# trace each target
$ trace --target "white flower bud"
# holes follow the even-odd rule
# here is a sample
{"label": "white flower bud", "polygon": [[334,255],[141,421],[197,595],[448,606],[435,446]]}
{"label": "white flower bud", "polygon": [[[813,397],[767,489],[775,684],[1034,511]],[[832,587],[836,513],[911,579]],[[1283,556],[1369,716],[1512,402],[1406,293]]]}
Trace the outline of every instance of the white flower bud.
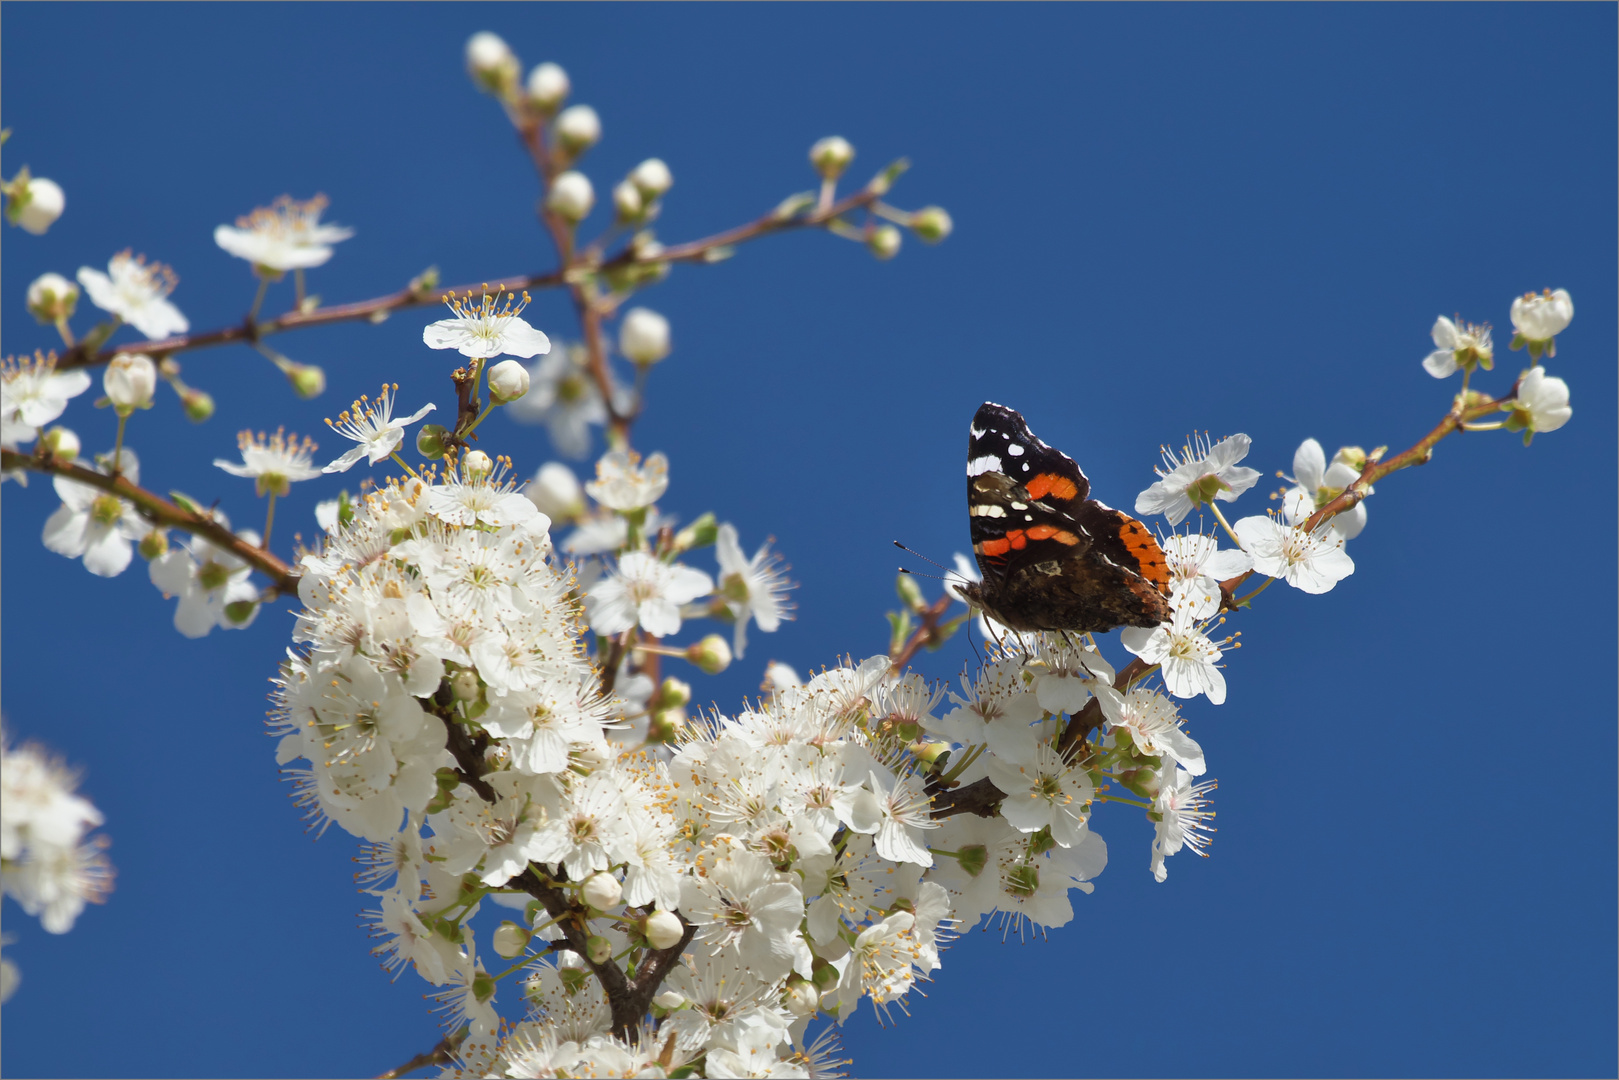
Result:
{"label": "white flower bud", "polygon": [[666,949],[678,944],[684,934],[684,928],[679,918],[673,913],[659,909],[653,912],[646,918],[644,933],[649,944],[655,949]]}
{"label": "white flower bud", "polygon": [[560,113],[555,122],[555,131],[557,139],[570,154],[577,155],[595,145],[601,139],[601,123],[598,115],[592,106],[582,104],[571,106]]}
{"label": "white flower bud", "polygon": [[51,324],[69,318],[73,314],[79,294],[78,286],[59,274],[48,272],[35,279],[29,286],[27,292],[27,308],[40,323]]}
{"label": "white flower bud", "polygon": [[515,85],[520,70],[517,58],[504,40],[495,33],[484,31],[472,35],[466,43],[465,56],[468,71],[478,85],[487,91],[499,93],[509,90]]}
{"label": "white flower bud", "polygon": [[588,216],[594,204],[595,198],[593,186],[588,177],[577,171],[569,170],[555,177],[546,204],[551,211],[568,221],[576,223]]}
{"label": "white flower bud", "polygon": [[71,430],[58,425],[47,430],[40,441],[51,457],[61,461],[70,462],[76,460],[82,450],[80,438]]}
{"label": "white flower bud", "polygon": [[13,221],[27,232],[37,235],[43,234],[61,215],[65,207],[65,193],[57,183],[47,178],[33,177],[28,180],[23,198],[18,206],[7,208]]}
{"label": "white flower bud", "polygon": [[819,995],[813,983],[800,979],[789,984],[783,994],[782,1003],[793,1015],[801,1018],[814,1016],[819,1010]]}
{"label": "white flower bud", "polygon": [[469,669],[461,669],[451,677],[450,682],[452,693],[455,699],[461,701],[475,701],[479,698],[481,690],[479,679],[476,671]]}
{"label": "white flower bud", "polygon": [[466,454],[461,463],[461,472],[468,478],[488,476],[493,470],[495,464],[488,454],[480,450],[472,450]]}
{"label": "white flower bud", "polygon": [[581,892],[584,900],[590,907],[599,911],[607,911],[617,906],[622,898],[622,886],[611,873],[599,872],[587,878],[582,887]]}
{"label": "white flower bud", "polygon": [[854,148],[847,140],[839,136],[830,136],[817,141],[810,150],[809,157],[816,170],[824,179],[835,180],[844,172],[855,156]]}
{"label": "white flower bud", "polygon": [[669,322],[664,316],[648,308],[636,307],[626,313],[621,324],[619,338],[619,348],[622,355],[633,362],[642,365],[654,363],[666,357],[671,350]]}
{"label": "white flower bud", "polygon": [[659,198],[671,188],[673,183],[672,173],[666,163],[657,158],[650,158],[638,165],[629,175],[629,179],[640,192],[644,198],[650,201]]}
{"label": "white flower bud", "polygon": [[1574,310],[1570,294],[1564,289],[1543,290],[1541,294],[1528,293],[1513,300],[1510,310],[1510,317],[1516,333],[1511,346],[1516,349],[1528,344],[1532,357],[1538,358],[1542,351],[1555,357],[1555,336],[1567,328],[1573,318]]}
{"label": "white flower bud", "polygon": [[632,182],[626,180],[613,187],[613,198],[615,210],[620,221],[631,222],[639,220],[643,214],[645,208],[640,191]]}
{"label": "white flower bud", "polygon": [[498,404],[505,404],[522,398],[529,391],[530,377],[527,367],[517,360],[506,360],[497,364],[489,370],[488,383],[491,397]]}
{"label": "white flower bud", "polygon": [[493,933],[493,948],[496,953],[506,959],[512,959],[524,953],[531,934],[523,927],[513,921],[503,921]]}
{"label": "white flower bud", "polygon": [[686,659],[707,674],[716,674],[723,671],[730,665],[732,658],[731,648],[724,638],[716,634],[712,634],[705,637],[695,644],[686,649]]}
{"label": "white flower bud", "polygon": [[129,416],[136,408],[147,408],[151,406],[157,378],[155,366],[149,357],[144,354],[120,353],[113,358],[104,374],[103,389],[120,416]]}
{"label": "white flower bud", "polygon": [[668,990],[660,993],[653,998],[653,1002],[661,1008],[669,1010],[677,1009],[686,1002],[685,997],[676,991]]}
{"label": "white flower bud", "polygon": [[692,690],[689,684],[672,676],[664,678],[652,703],[654,708],[661,709],[679,708],[689,703],[692,698]]}
{"label": "white flower bud", "polygon": [[527,93],[530,103],[537,109],[546,114],[554,113],[569,94],[571,87],[570,81],[564,69],[558,64],[547,62],[538,65],[530,72],[527,82]]}
{"label": "white flower bud", "polygon": [[901,247],[902,235],[899,229],[891,224],[883,224],[874,230],[867,242],[867,246],[877,259],[886,260],[895,256]]}
{"label": "white flower bud", "polygon": [[531,502],[555,524],[572,520],[580,516],[585,508],[582,486],[570,467],[558,462],[548,462],[541,466],[525,491]]}

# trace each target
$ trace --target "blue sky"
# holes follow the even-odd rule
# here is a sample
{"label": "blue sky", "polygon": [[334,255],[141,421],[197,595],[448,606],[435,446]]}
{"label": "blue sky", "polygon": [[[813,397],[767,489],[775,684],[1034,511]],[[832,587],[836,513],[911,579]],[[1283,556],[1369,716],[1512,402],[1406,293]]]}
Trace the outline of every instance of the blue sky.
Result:
{"label": "blue sky", "polygon": [[[1220,783],[1212,858],[1177,857],[1161,886],[1147,872],[1150,826],[1124,806],[1096,817],[1112,862],[1069,926],[1027,943],[968,933],[888,1031],[865,1008],[844,1032],[861,1075],[1612,1075],[1615,1070],[1614,568],[1615,10],[1611,5],[523,6],[7,5],[0,57],[8,176],[24,162],[67,189],[67,214],[43,239],[4,229],[4,352],[51,345],[23,309],[22,290],[39,272],[100,265],[125,246],[176,267],[176,301],[198,329],[238,322],[253,294],[247,267],[212,246],[212,228],[284,193],[330,195],[330,218],[358,229],[311,286],[332,301],[379,296],[435,263],[449,283],[548,269],[553,257],[531,212],[536,181],[498,110],[461,72],[461,44],[479,28],[501,32],[526,63],[560,61],[606,132],[584,165],[601,191],[650,154],[675,171],[659,235],[688,240],[754,216],[813,182],[804,155],[814,138],[840,132],[857,146],[856,178],[903,154],[915,162],[893,201],[947,206],[958,231],[938,249],[911,242],[888,264],[825,234],[774,238],[716,267],[684,267],[643,299],[673,321],[677,351],[655,374],[636,445],[672,457],[668,511],[735,521],[749,550],[769,534],[793,566],[800,617],[720,677],[696,680],[699,697],[734,709],[772,656],[803,669],[884,649],[898,538],[944,562],[968,545],[961,479],[966,422],[985,398],[1021,408],[1038,434],[1080,460],[1101,499],[1126,507],[1150,478],[1158,447],[1198,430],[1252,435],[1257,469],[1287,469],[1299,440],[1407,447],[1443,415],[1448,392],[1419,369],[1436,314],[1505,324],[1511,296],[1544,286],[1569,288],[1579,311],[1551,368],[1573,387],[1574,420],[1527,449],[1504,433],[1447,440],[1430,463],[1379,484],[1351,578],[1322,598],[1274,587],[1240,620],[1227,704],[1185,710]],[[291,618],[268,610],[249,631],[184,642],[141,568],[104,582],[38,543],[56,498],[39,483],[2,492],[4,709],[12,736],[44,739],[85,770],[84,789],[106,813],[119,888],[65,937],[49,937],[7,901],[3,919],[25,982],[10,1004],[1,1066],[10,1075],[373,1075],[438,1039],[413,977],[391,984],[368,955],[347,835],[304,836],[263,733],[264,695]],[[192,429],[168,398],[131,424],[147,483],[220,502],[243,525],[262,514],[243,482],[210,467],[244,427],[309,431],[384,378],[448,405],[444,358],[420,346],[423,314],[283,336],[277,346],[328,371],[326,397],[303,403],[246,347],[183,356],[187,377],[220,401],[213,421]],[[488,437],[528,471],[550,456],[541,430],[496,422]],[[336,486],[312,481],[286,501],[277,530],[313,532],[312,505]],[[95,450],[111,444],[113,420],[80,400],[65,418]],[[539,294],[529,314],[555,338],[575,332],[562,296]],[[961,641],[920,661],[926,674],[953,679],[970,654]],[[1504,349],[1482,389],[1504,390],[1525,359]]]}

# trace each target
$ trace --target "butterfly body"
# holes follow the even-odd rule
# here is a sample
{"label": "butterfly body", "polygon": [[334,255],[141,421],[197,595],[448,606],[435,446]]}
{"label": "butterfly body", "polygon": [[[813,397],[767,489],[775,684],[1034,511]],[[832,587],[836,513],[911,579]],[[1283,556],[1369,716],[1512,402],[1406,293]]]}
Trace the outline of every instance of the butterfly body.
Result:
{"label": "butterfly body", "polygon": [[1153,627],[1170,619],[1168,566],[1158,542],[1142,523],[1089,497],[1090,482],[1074,460],[1035,437],[1018,411],[987,402],[979,408],[970,429],[968,461],[968,501],[973,547],[983,581],[962,587],[967,600],[1001,624],[1018,631],[1102,632],[1121,626]]}

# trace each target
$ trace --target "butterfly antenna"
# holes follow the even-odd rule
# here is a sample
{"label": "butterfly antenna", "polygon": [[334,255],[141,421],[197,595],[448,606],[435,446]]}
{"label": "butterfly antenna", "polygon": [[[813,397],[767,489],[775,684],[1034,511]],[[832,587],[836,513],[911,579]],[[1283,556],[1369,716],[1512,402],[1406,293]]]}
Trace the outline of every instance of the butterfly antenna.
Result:
{"label": "butterfly antenna", "polygon": [[959,576],[959,572],[936,561],[910,548],[903,543],[897,540],[893,542],[896,547],[925,561],[949,574],[953,574]]}

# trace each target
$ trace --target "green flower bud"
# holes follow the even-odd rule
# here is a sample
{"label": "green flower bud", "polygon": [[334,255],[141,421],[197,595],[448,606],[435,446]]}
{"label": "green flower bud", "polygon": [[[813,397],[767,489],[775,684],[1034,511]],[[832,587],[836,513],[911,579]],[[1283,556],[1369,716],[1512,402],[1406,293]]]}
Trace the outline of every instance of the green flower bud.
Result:
{"label": "green flower bud", "polygon": [[531,935],[527,929],[513,921],[503,921],[496,929],[493,935],[493,946],[496,953],[506,959],[512,959],[525,953]]}
{"label": "green flower bud", "polygon": [[891,224],[884,224],[875,229],[867,240],[868,248],[878,260],[892,259],[900,249],[902,241],[902,235],[899,229]]}
{"label": "green flower bud", "polygon": [[845,171],[854,158],[855,150],[847,140],[839,136],[831,136],[819,140],[810,148],[809,159],[816,170],[825,180],[835,180]]}
{"label": "green flower bud", "polygon": [[937,243],[948,237],[953,229],[953,223],[949,214],[942,207],[930,206],[916,212],[911,217],[910,226],[918,238],[927,243]]}
{"label": "green flower bud", "polygon": [[195,423],[201,423],[210,418],[215,412],[215,400],[207,392],[188,387],[181,395],[181,402],[187,418]]}
{"label": "green flower bud", "polygon": [[450,677],[450,684],[454,700],[468,702],[478,700],[481,694],[481,685],[477,672],[471,669],[462,668]]}
{"label": "green flower bud", "polygon": [[326,386],[326,379],[323,369],[315,365],[292,363],[286,370],[286,375],[296,394],[303,399],[311,399],[321,394]]}
{"label": "green flower bud", "polygon": [[612,943],[606,938],[596,935],[592,935],[586,941],[586,957],[591,963],[599,965],[604,964],[612,957]]}
{"label": "green flower bud", "polygon": [[417,451],[421,456],[430,460],[442,459],[446,451],[449,432],[443,424],[426,424],[419,430],[416,440]]}
{"label": "green flower bud", "polygon": [[143,559],[150,561],[158,558],[165,554],[169,547],[165,530],[154,529],[141,539],[138,548],[139,553]]}
{"label": "green flower bud", "polygon": [[686,649],[686,659],[707,674],[717,674],[725,670],[732,661],[731,649],[725,639],[716,634],[710,634]]}

